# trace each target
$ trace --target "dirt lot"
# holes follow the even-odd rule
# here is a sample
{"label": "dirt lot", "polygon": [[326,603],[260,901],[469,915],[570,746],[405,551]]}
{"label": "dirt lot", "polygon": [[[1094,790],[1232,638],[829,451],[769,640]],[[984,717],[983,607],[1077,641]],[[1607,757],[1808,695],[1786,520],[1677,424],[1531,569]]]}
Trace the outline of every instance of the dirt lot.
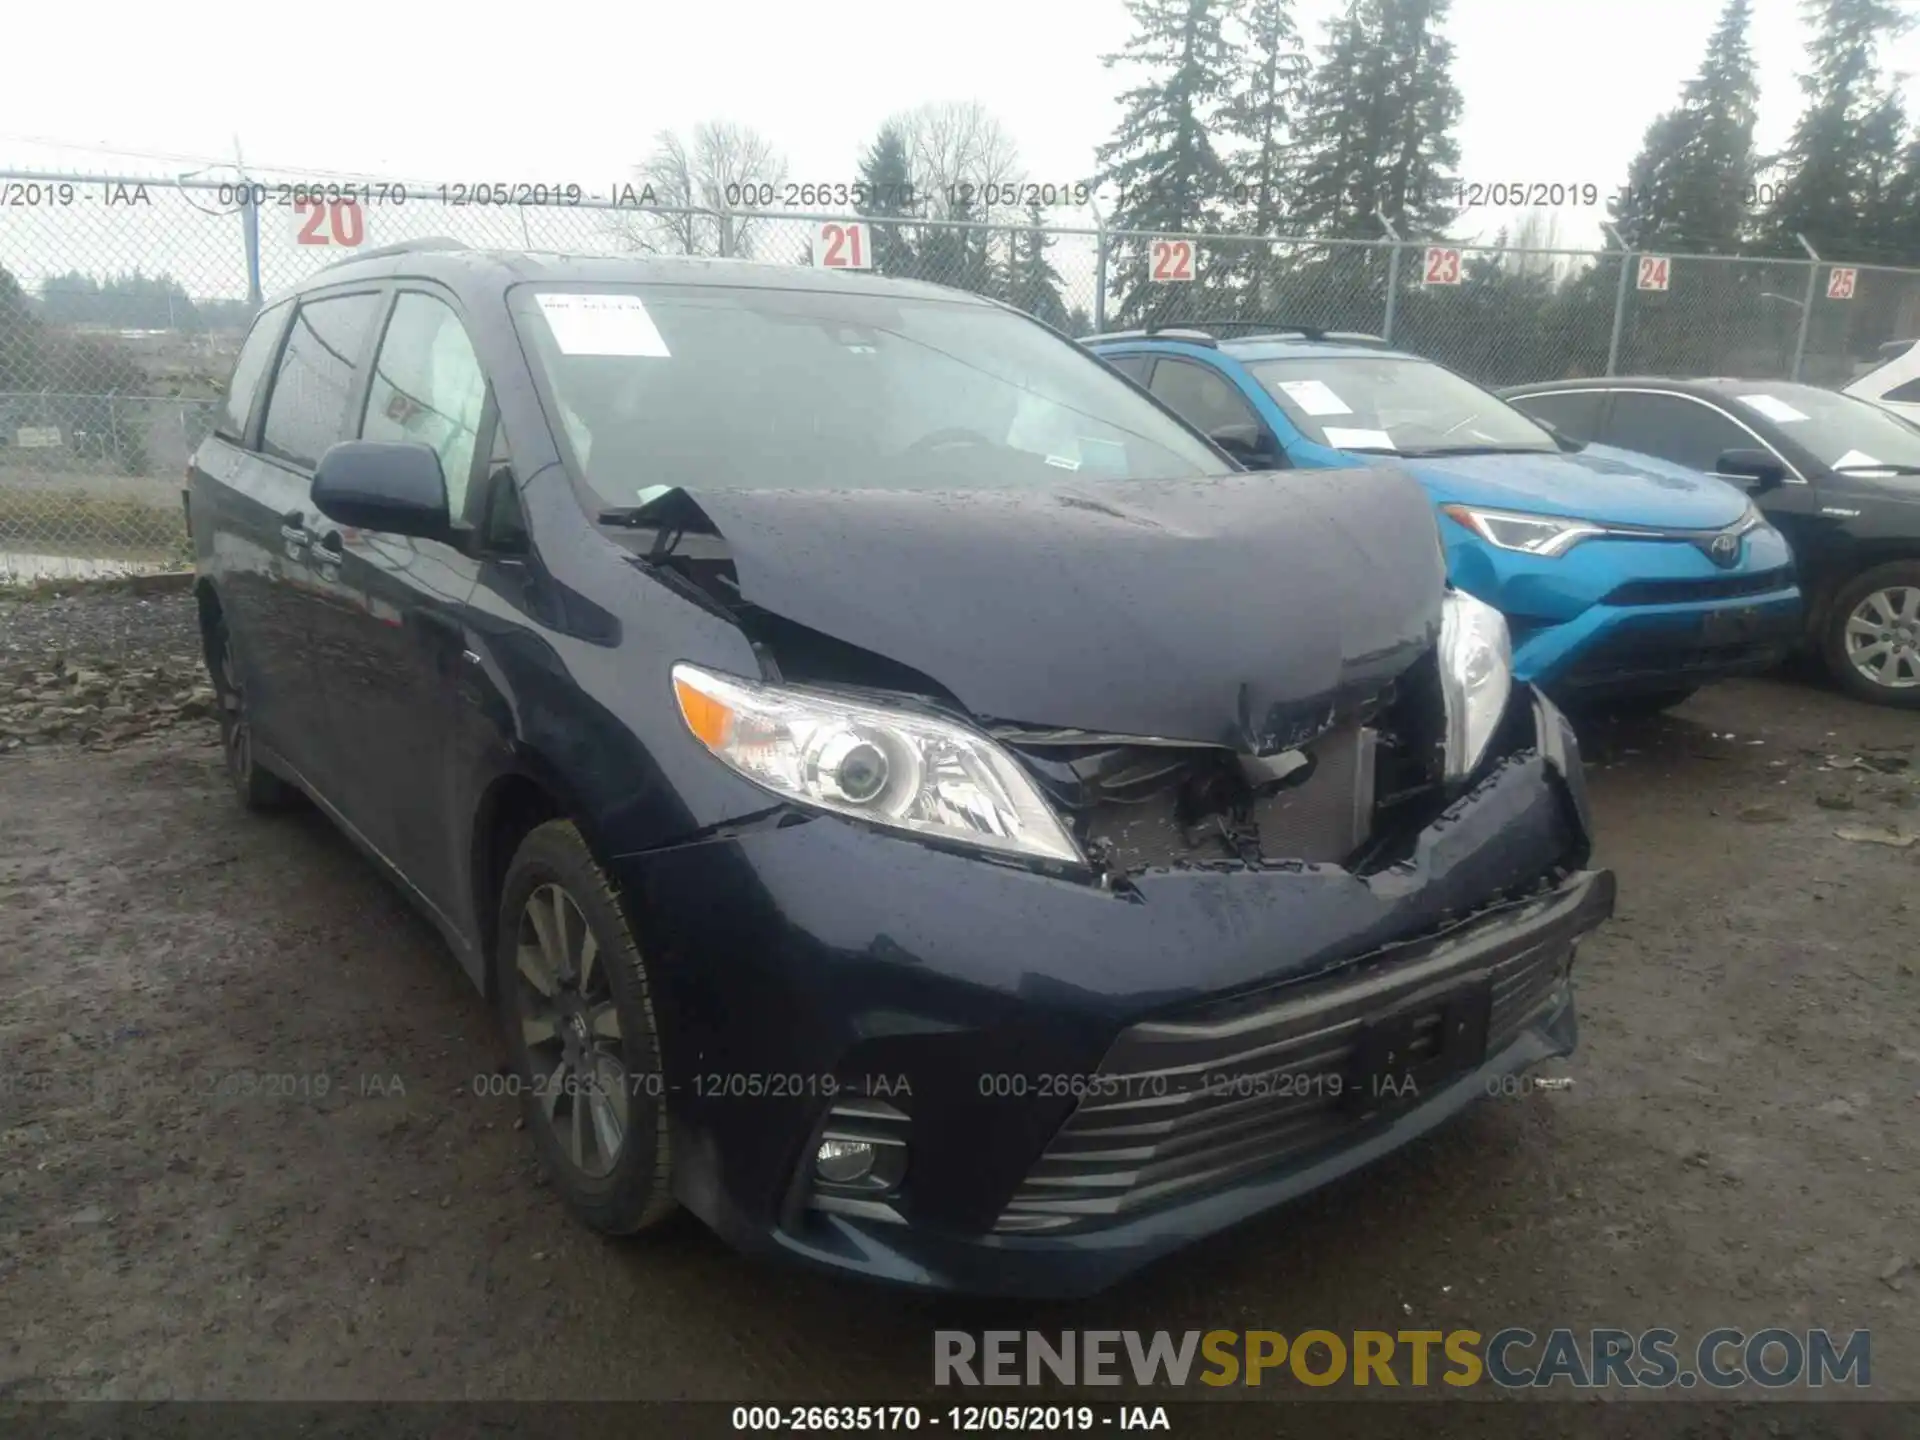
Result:
{"label": "dirt lot", "polygon": [[[223,785],[213,726],[188,703],[166,726],[130,737],[77,723],[0,756],[0,1398],[669,1398],[872,1401],[926,1390],[934,1327],[1161,1329],[1666,1326],[1690,1338],[1714,1326],[1872,1328],[1874,1391],[1920,1399],[1920,1273],[1900,1263],[1920,1254],[1920,848],[1836,836],[1920,827],[1919,716],[1867,709],[1812,684],[1770,680],[1719,686],[1659,723],[1596,731],[1587,746],[1606,862],[1620,874],[1620,915],[1581,955],[1582,1042],[1569,1090],[1487,1102],[1429,1142],[1078,1305],[1001,1305],[894,1294],[739,1258],[687,1220],[646,1241],[605,1243],[571,1221],[539,1181],[510,1101],[474,1093],[503,1058],[487,1012],[432,934],[316,814],[243,817]],[[191,653],[187,600],[180,597],[0,606],[0,657],[23,675],[59,652],[99,669]]]}

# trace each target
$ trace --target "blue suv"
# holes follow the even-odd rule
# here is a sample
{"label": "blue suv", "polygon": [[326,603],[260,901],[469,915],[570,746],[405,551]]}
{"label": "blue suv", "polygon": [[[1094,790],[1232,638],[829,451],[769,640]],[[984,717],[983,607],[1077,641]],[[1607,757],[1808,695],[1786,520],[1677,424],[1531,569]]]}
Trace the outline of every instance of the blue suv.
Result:
{"label": "blue suv", "polygon": [[1436,502],[1452,581],[1507,615],[1516,673],[1567,703],[1653,708],[1677,703],[1709,680],[1770,668],[1798,639],[1802,604],[1789,547],[1738,488],[1693,470],[1622,450],[1572,441],[1441,365],[1389,348],[1372,336],[1292,328],[1225,340],[1198,329],[1157,329],[1101,335],[1082,342],[1252,469],[1376,467],[1384,456],[1405,465]]}

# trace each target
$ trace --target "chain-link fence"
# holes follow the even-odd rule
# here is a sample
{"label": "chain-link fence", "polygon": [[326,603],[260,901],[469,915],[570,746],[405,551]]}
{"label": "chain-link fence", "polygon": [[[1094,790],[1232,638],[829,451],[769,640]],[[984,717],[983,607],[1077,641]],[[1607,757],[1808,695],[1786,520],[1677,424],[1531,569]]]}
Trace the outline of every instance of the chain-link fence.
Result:
{"label": "chain-link fence", "polygon": [[0,580],[184,562],[179,490],[188,454],[206,432],[240,342],[259,304],[330,262],[371,247],[438,236],[490,248],[731,256],[789,265],[846,265],[978,291],[1007,301],[1074,335],[1153,324],[1305,326],[1374,333],[1489,385],[1604,373],[1735,374],[1843,385],[1869,366],[1883,341],[1920,336],[1920,271],[1816,261],[1481,247],[1420,240],[1374,241],[1142,234],[1082,225],[1034,225],[1019,211],[960,222],[908,214],[670,208],[624,188],[596,197],[572,187],[133,179],[0,172]]}

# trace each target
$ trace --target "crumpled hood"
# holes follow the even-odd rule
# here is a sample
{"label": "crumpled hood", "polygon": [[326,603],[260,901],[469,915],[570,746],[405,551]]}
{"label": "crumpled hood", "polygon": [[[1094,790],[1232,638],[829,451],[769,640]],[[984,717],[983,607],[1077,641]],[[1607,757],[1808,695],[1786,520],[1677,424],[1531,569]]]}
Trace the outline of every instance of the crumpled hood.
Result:
{"label": "crumpled hood", "polygon": [[1609,446],[1591,445],[1578,452],[1465,456],[1402,460],[1438,501],[1589,519],[1612,524],[1691,530],[1715,529],[1735,522],[1747,508],[1748,495],[1729,483],[1666,461]]}
{"label": "crumpled hood", "polygon": [[1178,482],[1068,483],[1043,489],[972,491],[692,489],[683,493],[707,515],[732,559],[742,600],[917,670],[941,683],[978,719],[1217,744],[1264,753],[1300,743],[1323,728],[1334,705],[1373,694],[1430,648],[1437,638],[1445,571],[1429,500],[1396,470],[1368,469],[1223,476]]}

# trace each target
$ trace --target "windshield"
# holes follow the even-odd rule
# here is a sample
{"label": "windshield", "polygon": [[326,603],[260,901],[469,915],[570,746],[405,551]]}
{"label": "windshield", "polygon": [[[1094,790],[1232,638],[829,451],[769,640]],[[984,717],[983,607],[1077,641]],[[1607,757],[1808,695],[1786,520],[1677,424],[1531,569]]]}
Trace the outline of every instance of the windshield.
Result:
{"label": "windshield", "polygon": [[1880,468],[1904,473],[1920,469],[1920,431],[1866,400],[1805,385],[1756,383],[1730,391],[1739,407],[1777,423],[1786,436],[1806,448],[1819,462],[1835,470],[1869,472]]}
{"label": "windshield", "polygon": [[1081,478],[1168,479],[1223,472],[1229,468],[1203,441],[1094,357],[1021,316],[987,305],[930,298],[744,287],[655,285],[515,288],[510,304],[556,420],[592,490],[615,508],[643,503],[662,487],[892,489],[1015,488]]}
{"label": "windshield", "polygon": [[1416,454],[1558,450],[1548,432],[1502,400],[1450,371],[1425,361],[1387,356],[1307,357],[1252,362],[1249,368],[1307,439],[1342,450]]}

